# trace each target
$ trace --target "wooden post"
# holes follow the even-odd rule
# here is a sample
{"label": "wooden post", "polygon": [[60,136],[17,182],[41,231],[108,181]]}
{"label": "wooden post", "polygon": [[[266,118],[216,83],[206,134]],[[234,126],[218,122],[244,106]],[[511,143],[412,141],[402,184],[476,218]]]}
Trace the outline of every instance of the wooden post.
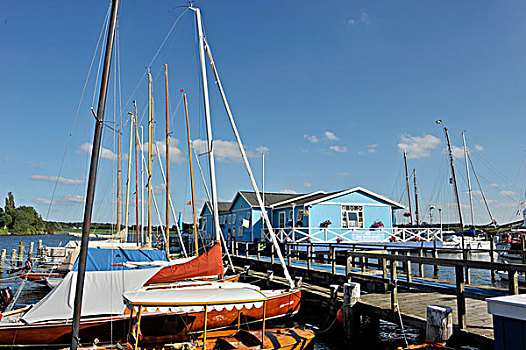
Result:
{"label": "wooden post", "polygon": [[361,256],[359,258],[360,263],[361,271],[364,272],[366,271],[365,260],[365,258]]}
{"label": "wooden post", "polygon": [[38,240],[37,257],[42,257],[43,255],[43,244],[42,239],[40,239]]}
{"label": "wooden post", "polygon": [[433,305],[427,305],[426,336],[426,341],[434,343],[437,342],[445,342],[452,336],[453,332],[453,325],[452,308],[447,306]]}
{"label": "wooden post", "polygon": [[258,261],[261,260],[261,256],[260,243],[258,242],[256,249],[257,247],[257,259]]}
{"label": "wooden post", "polygon": [[460,330],[466,329],[466,310],[465,295],[464,272],[463,267],[460,265],[455,266],[456,284],[457,304],[458,326]]}
{"label": "wooden post", "polygon": [[[490,258],[491,266],[493,266],[494,260],[495,242],[494,235],[490,240]],[[496,283],[496,273],[494,269],[493,268],[490,270],[491,276],[491,281],[492,283]]]}
{"label": "wooden post", "polygon": [[291,248],[290,244],[288,244],[286,245],[287,249],[287,264],[290,268],[291,264]]}
{"label": "wooden post", "polygon": [[271,244],[271,264],[274,264],[274,256],[275,250],[274,252],[275,247],[274,249],[274,244]]}
{"label": "wooden post", "polygon": [[[419,275],[420,277],[424,277],[424,264],[420,263],[419,264]],[[419,248],[419,257],[424,257],[424,252],[423,248]]]}
{"label": "wooden post", "polygon": [[235,243],[234,239],[231,238],[230,242],[231,254],[231,255],[235,255],[234,252],[234,241]]}
{"label": "wooden post", "polygon": [[24,256],[25,242],[21,241],[19,244],[18,260],[18,264],[20,267],[23,263]]}
{"label": "wooden post", "polygon": [[239,255],[239,243],[237,240],[233,243],[235,243],[234,246],[235,248],[234,255],[237,256]]}
{"label": "wooden post", "polygon": [[0,258],[0,270],[3,270],[5,265],[6,253],[6,249],[2,249],[1,251]]}
{"label": "wooden post", "polygon": [[33,253],[34,246],[34,242],[32,242],[34,241],[30,242],[30,244],[28,252],[28,260],[31,260]]}
{"label": "wooden post", "polygon": [[344,299],[342,308],[343,320],[344,333],[347,339],[351,339],[353,334],[359,327],[359,320],[357,312],[352,307],[359,301],[360,297],[360,284],[356,283],[345,283],[343,287]]}
{"label": "wooden post", "polygon": [[[356,263],[354,255],[352,258],[352,267],[356,267]],[[356,247],[354,244],[352,247],[352,251],[354,252],[356,251]]]}
{"label": "wooden post", "polygon": [[[406,275],[407,281],[408,283],[412,283],[412,272],[411,261],[409,260],[407,260],[406,265]],[[407,256],[410,256],[410,252],[408,250],[406,253]]]}
{"label": "wooden post", "polygon": [[519,294],[518,281],[518,277],[516,271],[512,270],[509,270],[508,273],[508,280],[509,294],[511,295],[515,295]]}
{"label": "wooden post", "polygon": [[330,247],[331,263],[331,270],[333,279],[336,273],[336,252],[334,246],[331,245]]}
{"label": "wooden post", "polygon": [[[464,249],[463,250],[463,260],[467,262],[471,260],[471,252],[470,248],[466,248]],[[465,283],[467,284],[471,284],[470,273],[469,267],[467,265],[465,268]]]}
{"label": "wooden post", "polygon": [[392,261],[391,259],[391,280],[392,284],[391,293],[391,310],[394,312],[398,312],[399,308],[398,302],[397,283],[397,261],[393,259]]}
{"label": "wooden post", "polygon": [[[434,264],[433,265],[433,278],[435,279],[439,279],[439,274],[440,266],[436,263]],[[436,248],[433,248],[433,257],[434,259],[438,259],[438,252]]]}
{"label": "wooden post", "polygon": [[17,255],[17,251],[16,249],[12,249],[11,258],[11,268],[12,268],[16,267]]}
{"label": "wooden post", "polygon": [[520,236],[521,242],[522,264],[526,264],[526,257],[525,253],[526,249],[525,236],[523,235]]}
{"label": "wooden post", "polygon": [[389,287],[388,282],[385,281],[388,277],[388,273],[387,262],[386,258],[382,258],[381,260],[382,270],[382,276],[384,280],[384,293],[386,293],[389,291]]}
{"label": "wooden post", "polygon": [[245,257],[248,257],[249,255],[249,246],[248,242],[245,242]]}
{"label": "wooden post", "polygon": [[308,244],[310,245],[307,248],[307,268],[310,273],[311,268],[312,254],[313,248],[312,244]]}

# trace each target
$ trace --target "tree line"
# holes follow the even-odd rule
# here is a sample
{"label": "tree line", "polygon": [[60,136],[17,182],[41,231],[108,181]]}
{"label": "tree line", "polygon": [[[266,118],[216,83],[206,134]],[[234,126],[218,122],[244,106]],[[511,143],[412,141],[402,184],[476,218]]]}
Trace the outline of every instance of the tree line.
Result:
{"label": "tree line", "polygon": [[4,228],[13,233],[18,233],[35,234],[45,232],[45,225],[41,217],[33,207],[29,206],[20,206],[16,207],[13,192],[9,192],[5,200],[5,204],[4,208],[0,207],[0,227]]}

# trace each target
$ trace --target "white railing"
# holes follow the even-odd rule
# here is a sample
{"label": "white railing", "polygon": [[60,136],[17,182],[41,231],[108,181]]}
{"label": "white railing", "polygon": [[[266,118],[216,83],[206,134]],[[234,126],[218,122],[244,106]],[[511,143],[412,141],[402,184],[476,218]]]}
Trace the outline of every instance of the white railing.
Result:
{"label": "white railing", "polygon": [[[439,228],[375,228],[348,228],[326,227],[301,227],[296,228],[275,228],[277,233],[277,237],[280,242],[296,242],[325,243],[344,243],[367,242],[409,242],[413,241],[420,242],[443,241],[442,232]],[[268,240],[268,232],[263,232],[263,236]]]}

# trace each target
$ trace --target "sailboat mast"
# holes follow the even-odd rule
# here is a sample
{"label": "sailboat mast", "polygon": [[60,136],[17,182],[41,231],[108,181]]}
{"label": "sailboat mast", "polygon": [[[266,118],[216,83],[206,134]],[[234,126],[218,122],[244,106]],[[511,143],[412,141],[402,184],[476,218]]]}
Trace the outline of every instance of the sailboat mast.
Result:
{"label": "sailboat mast", "polygon": [[413,226],[413,222],[411,198],[410,187],[408,170],[407,159],[407,155],[405,149],[404,152],[404,158],[405,168],[406,178],[407,192],[408,196],[409,208],[410,220],[411,226]]}
{"label": "sailboat mast", "polygon": [[169,106],[168,83],[168,71],[167,64],[164,64],[165,70],[165,92],[166,126],[166,253],[169,260],[170,239],[169,235],[170,225],[170,213],[169,209],[170,201],[169,195],[170,177],[170,169],[169,146]]}
{"label": "sailboat mast", "polygon": [[472,189],[471,185],[469,168],[468,163],[468,151],[466,145],[465,135],[465,131],[464,131],[460,134],[462,134],[463,143],[465,159],[466,167],[467,178],[469,195],[470,202],[471,220],[472,227],[474,230],[475,225],[474,220],[474,213],[473,200]]}
{"label": "sailboat mast", "polygon": [[200,63],[203,95],[205,116],[206,120],[207,142],[207,149],[209,160],[210,182],[212,202],[212,210],[214,225],[214,229],[216,241],[220,241],[219,237],[221,233],[219,221],[216,180],[215,173],[215,166],[213,142],[212,128],[211,123],[207,74],[205,62],[204,43],[204,36],[202,28],[201,14],[200,9],[190,7],[190,9],[194,10],[196,14],[196,19],[198,32],[199,50]]}
{"label": "sailboat mast", "polygon": [[112,0],[112,5],[103,68],[96,118],[96,123],[93,142],[85,206],[80,251],[78,261],[78,268],[72,325],[72,336],[70,345],[70,349],[76,350],[78,346],[83,293],[84,289],[84,280],[86,268],[86,264],[89,241],[90,227],[92,215],[98,164],[104,118],[111,61],[116,28],[117,16],[119,5],[119,0]]}
{"label": "sailboat mast", "polygon": [[456,198],[461,230],[462,231],[464,230],[464,226],[463,221],[461,207],[459,195],[456,178],[454,166],[454,160],[449,138],[448,131],[447,127],[444,127],[445,134],[449,153],[451,170],[453,179]]}
{"label": "sailboat mast", "polygon": [[186,123],[187,128],[188,150],[189,154],[190,174],[192,202],[193,218],[193,229],[195,244],[195,256],[199,256],[198,243],[197,220],[196,214],[195,199],[194,180],[193,167],[192,146],[191,141],[189,119],[188,112],[187,99],[186,94],[183,94],[184,103],[185,107]]}
{"label": "sailboat mast", "polygon": [[152,176],[152,164],[153,142],[153,119],[152,82],[152,78],[151,73],[148,73],[148,77],[149,81],[148,90],[149,110],[148,111],[149,115],[148,128],[149,135],[148,150],[148,209],[148,245],[151,246],[152,242],[152,223],[151,219],[152,213],[152,182],[151,184]]}
{"label": "sailboat mast", "polygon": [[126,238],[127,238],[129,223],[129,200],[130,194],[131,162],[131,157],[133,138],[133,124],[134,126],[133,114],[129,113],[130,117],[130,127],[129,140],[128,159],[127,180],[126,184],[127,184],[126,194],[125,213],[125,226]]}
{"label": "sailboat mast", "polygon": [[138,137],[137,114],[137,108],[136,103],[137,102],[133,101],[134,105],[134,118],[135,140],[135,198],[136,206],[135,204],[136,214],[136,238],[137,246],[141,245],[140,244],[139,235],[139,202],[138,179]]}
{"label": "sailboat mast", "polygon": [[420,226],[419,215],[419,211],[418,192],[416,174],[416,169],[413,169],[414,181],[415,202],[415,212],[416,224],[418,228]]}
{"label": "sailboat mast", "polygon": [[116,133],[118,134],[117,141],[117,232],[120,232],[121,228],[121,203],[120,184],[120,171],[121,173],[120,166],[120,140],[121,132],[120,130]]}

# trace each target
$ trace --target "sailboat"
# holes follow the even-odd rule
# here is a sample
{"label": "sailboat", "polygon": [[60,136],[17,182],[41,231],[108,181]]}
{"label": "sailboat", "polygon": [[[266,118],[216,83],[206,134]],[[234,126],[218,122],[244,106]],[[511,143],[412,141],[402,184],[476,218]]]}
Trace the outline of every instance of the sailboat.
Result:
{"label": "sailboat", "polygon": [[[258,288],[238,283],[197,281],[172,283],[196,277],[209,276],[223,277],[224,272],[220,239],[221,231],[219,223],[210,117],[204,55],[205,44],[199,8],[189,7],[195,12],[198,26],[203,89],[209,146],[209,161],[212,204],[215,225],[216,243],[209,251],[195,258],[178,259],[167,264],[143,264],[128,260],[110,264],[106,269],[91,269],[89,263],[89,236],[106,96],[119,1],[113,0],[106,49],[99,101],[88,183],[81,244],[76,270],[68,272],[62,283],[32,308],[13,313],[0,321],[0,344],[39,346],[64,346],[71,338],[71,348],[76,349],[80,342],[91,343],[94,338],[107,341],[125,335],[129,328],[128,315],[130,311],[125,305],[122,298],[123,293],[145,288],[144,293],[156,293],[160,290],[178,289],[193,293],[205,287],[209,292],[227,289],[238,296],[236,307],[252,320],[257,321],[264,317],[273,318],[294,314],[299,310],[301,292],[294,285],[286,267],[267,215],[263,212],[273,243],[277,246],[277,253],[284,268],[285,275],[291,287],[285,290],[260,291],[267,299],[265,312],[253,307],[251,300],[245,298],[244,290]],[[156,308],[147,310],[142,316],[165,335],[181,340],[189,337],[189,333],[203,331],[207,310],[182,308],[168,309]],[[208,57],[213,70],[239,146],[253,185],[257,188],[229,108],[207,43],[206,44]],[[210,328],[228,327],[236,322],[237,315],[227,308],[214,311],[218,314]],[[142,250],[136,250],[136,254],[142,254]]]}

